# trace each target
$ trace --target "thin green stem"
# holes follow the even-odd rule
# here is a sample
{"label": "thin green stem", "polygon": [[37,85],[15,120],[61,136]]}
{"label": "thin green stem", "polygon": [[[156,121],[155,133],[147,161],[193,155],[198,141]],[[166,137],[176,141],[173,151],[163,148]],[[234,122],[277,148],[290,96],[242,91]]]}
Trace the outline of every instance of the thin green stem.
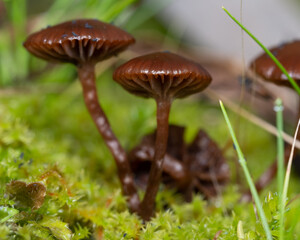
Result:
{"label": "thin green stem", "polygon": [[288,189],[289,182],[291,170],[292,163],[294,152],[295,145],[298,132],[299,131],[300,119],[299,119],[296,130],[294,135],[294,139],[287,167],[284,181],[283,190],[281,198],[280,207],[280,227],[279,232],[280,230],[279,240],[284,240],[285,238],[284,219],[285,219],[284,215]]}
{"label": "thin green stem", "polygon": [[128,6],[137,1],[135,0],[125,0],[121,1],[117,1],[113,4],[110,7],[103,15],[103,19],[110,21],[112,21],[117,16]]}
{"label": "thin green stem", "polygon": [[278,98],[275,102],[274,110],[276,113],[276,122],[278,134],[277,137],[277,163],[278,167],[277,174],[277,190],[280,197],[282,195],[284,179],[284,174],[285,170],[284,163],[284,143],[282,134],[283,132],[283,113],[282,115],[283,109],[282,100]]}
{"label": "thin green stem", "polygon": [[222,101],[220,99],[220,105],[227,125],[234,144],[237,152],[240,164],[244,172],[247,181],[257,209],[259,215],[261,220],[262,225],[266,234],[266,236],[268,240],[272,240],[272,237],[265,214],[262,207],[259,197],[247,166],[247,164],[243,154],[241,150],[237,140],[233,129]]}
{"label": "thin green stem", "polygon": [[232,20],[238,24],[256,43],[263,49],[274,62],[282,72],[287,78],[293,87],[297,92],[300,96],[300,89],[299,87],[293,78],[291,77],[290,76],[287,71],[283,66],[277,59],[262,43],[247,29],[234,17],[233,17],[225,7],[222,7],[222,8]]}

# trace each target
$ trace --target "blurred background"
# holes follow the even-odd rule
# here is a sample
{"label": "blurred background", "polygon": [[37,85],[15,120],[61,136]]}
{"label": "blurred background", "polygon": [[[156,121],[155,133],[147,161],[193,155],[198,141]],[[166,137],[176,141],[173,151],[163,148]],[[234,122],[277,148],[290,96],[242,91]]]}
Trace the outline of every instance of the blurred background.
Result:
{"label": "blurred background", "polygon": [[[236,0],[217,0],[213,1],[197,0],[176,0],[170,2],[169,6],[165,8],[162,18],[167,27],[186,37],[199,47],[215,54],[225,56],[229,58],[240,60],[243,54],[247,63],[262,51],[247,35],[243,39],[241,31],[224,12],[221,7],[224,6],[237,18],[259,39],[267,46],[278,45],[283,42],[294,40],[300,36],[298,25],[300,19],[299,12],[299,1],[293,0],[267,0],[263,1],[257,0],[248,1]],[[242,52],[242,40],[244,43]]]}
{"label": "blurred background", "polygon": [[[244,75],[243,71],[247,69],[249,62],[261,52],[260,47],[241,30],[225,13],[222,9],[223,5],[238,19],[260,40],[268,47],[299,38],[299,0],[267,0],[263,1],[257,0],[248,1],[236,0],[216,0],[212,1],[200,0],[122,0],[118,1],[112,0],[77,0],[73,1],[65,0],[46,0],[42,1],[34,0],[0,0],[0,85],[23,84],[38,78],[35,76],[51,70],[52,66],[30,56],[21,45],[28,34],[50,25],[56,24],[63,21],[76,18],[95,18],[109,22],[113,22],[117,25],[122,27],[134,35],[138,40],[134,50],[139,54],[156,50],[163,50],[182,51],[183,45],[186,49],[183,54],[199,58],[202,63],[212,70],[216,84],[221,81],[228,85],[227,75],[237,77]],[[279,91],[275,86],[270,86],[272,92],[274,91],[283,98],[287,98],[288,104],[295,108],[298,102],[288,99],[289,92]],[[62,70],[56,73],[56,81],[68,82],[72,76]],[[68,69],[70,66],[63,66],[59,69]],[[232,89],[231,84],[228,89]]]}
{"label": "blurred background", "polygon": [[[2,85],[9,84],[27,77],[35,65],[30,62],[32,61],[21,45],[28,34],[41,28],[74,18],[96,18],[109,22],[113,22],[139,37],[147,39],[153,44],[158,44],[160,48],[175,48],[168,40],[178,40],[172,44],[185,45],[200,53],[205,53],[241,63],[245,60],[246,65],[262,51],[247,35],[243,34],[240,29],[224,12],[221,7],[224,6],[238,19],[259,39],[267,46],[272,46],[299,38],[300,34],[298,24],[300,19],[299,12],[299,0],[267,0],[263,1],[257,0],[248,1],[236,0],[217,0],[213,1],[197,0],[122,0],[118,1],[110,0],[89,0],[85,1],[79,0],[72,1],[64,0],[45,0],[41,1],[35,0],[0,0],[0,24],[1,36],[0,45],[1,59],[0,79]],[[12,64],[18,64],[16,69]]]}

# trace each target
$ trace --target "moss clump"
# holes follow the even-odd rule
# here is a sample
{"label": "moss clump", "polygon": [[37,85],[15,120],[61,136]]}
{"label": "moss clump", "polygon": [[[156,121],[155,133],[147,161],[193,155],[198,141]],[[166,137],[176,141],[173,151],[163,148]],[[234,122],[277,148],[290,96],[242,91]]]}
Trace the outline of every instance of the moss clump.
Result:
{"label": "moss clump", "polygon": [[[121,194],[113,161],[96,131],[83,103],[79,86],[75,84],[62,94],[36,94],[3,99],[0,108],[0,226],[0,239],[213,239],[218,232],[218,239],[238,239],[239,234],[244,234],[245,239],[264,239],[264,233],[260,224],[256,219],[252,204],[239,203],[240,194],[238,188],[230,183],[223,195],[209,201],[203,200],[200,195],[195,195],[191,203],[185,203],[179,195],[162,187],[157,199],[157,216],[144,226],[137,216],[128,212],[125,200]],[[155,105],[144,100],[137,101],[113,86],[107,81],[102,81],[100,89],[112,89],[116,98],[112,101],[108,91],[102,91],[103,104],[115,129],[125,146],[131,146],[139,141],[140,136],[154,129],[155,123]],[[29,184],[33,182],[41,182],[47,189],[45,199],[40,208],[34,209],[16,204],[13,199],[9,199],[5,186],[13,180],[19,180]],[[187,139],[192,139],[194,133],[203,123],[205,109],[211,109],[215,115],[221,114],[215,107],[195,103],[192,99],[181,103],[175,103],[171,119],[171,123],[186,124],[186,120],[190,118]],[[274,207],[275,195],[268,195],[264,204],[264,208],[268,214],[268,220],[275,237],[278,229],[277,208]],[[213,137],[219,134],[218,139],[226,139],[225,126],[220,115],[214,122],[209,123],[207,130]],[[260,144],[266,144],[265,152],[272,152],[271,138],[266,134],[256,129],[256,135],[247,140],[255,143],[254,138],[259,137]],[[288,211],[288,224],[290,232],[299,233],[297,223],[291,220],[296,217]],[[255,148],[247,153],[253,167],[260,163]],[[290,207],[294,209],[300,204],[296,201]],[[184,113],[186,117],[176,114],[177,110]],[[145,102],[151,104],[145,111]],[[124,119],[124,123],[121,127],[118,123]],[[264,156],[271,159],[273,156]],[[248,125],[250,129],[254,126]]]}

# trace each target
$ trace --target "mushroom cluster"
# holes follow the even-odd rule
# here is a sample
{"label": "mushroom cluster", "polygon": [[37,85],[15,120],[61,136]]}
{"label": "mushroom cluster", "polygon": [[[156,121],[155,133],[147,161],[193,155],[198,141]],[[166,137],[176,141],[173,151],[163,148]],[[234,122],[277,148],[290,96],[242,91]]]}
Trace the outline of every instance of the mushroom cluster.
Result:
{"label": "mushroom cluster", "polygon": [[[102,136],[113,156],[116,163],[123,193],[127,198],[129,207],[132,212],[136,212],[145,220],[149,220],[154,214],[155,200],[163,171],[169,172],[181,187],[181,189],[186,188],[185,193],[191,195],[191,189],[197,188],[208,196],[215,192],[210,185],[205,192],[201,187],[207,176],[200,171],[204,170],[214,170],[220,167],[222,175],[216,179],[222,181],[228,177],[223,171],[226,167],[222,157],[217,154],[221,161],[207,162],[217,151],[214,143],[206,136],[204,132],[200,132],[193,143],[187,147],[187,152],[179,150],[185,147],[182,134],[177,135],[177,129],[173,134],[173,126],[170,133],[168,119],[172,101],[177,98],[182,98],[201,91],[209,85],[212,79],[209,73],[199,64],[173,53],[167,52],[158,52],[138,57],[131,60],[117,68],[114,73],[113,79],[132,94],[142,97],[155,99],[157,107],[157,129],[150,147],[152,154],[148,159],[151,166],[144,199],[140,202],[128,156],[113,132],[106,116],[99,102],[95,81],[95,64],[119,53],[135,42],[134,38],[124,31],[112,25],[93,19],[80,19],[62,23],[42,30],[29,36],[23,45],[31,54],[48,61],[63,63],[72,63],[77,67],[78,75],[82,87],[85,104],[99,132]],[[208,156],[203,156],[208,153],[206,148],[212,149]],[[205,157],[206,164],[202,163]],[[184,129],[178,130],[183,133]],[[198,154],[203,151],[202,156]]]}

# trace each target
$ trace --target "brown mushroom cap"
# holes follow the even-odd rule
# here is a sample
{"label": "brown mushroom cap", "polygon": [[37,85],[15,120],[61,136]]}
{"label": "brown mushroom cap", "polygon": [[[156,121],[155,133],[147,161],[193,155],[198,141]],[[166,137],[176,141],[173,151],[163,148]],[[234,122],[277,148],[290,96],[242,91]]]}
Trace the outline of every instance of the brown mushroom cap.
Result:
{"label": "brown mushroom cap", "polygon": [[92,19],[81,19],[66,22],[44,29],[29,36],[24,44],[25,48],[34,55],[48,61],[61,62],[67,62],[77,64],[87,62],[87,61],[96,63],[120,52],[126,48],[131,44],[135,42],[134,38],[129,34],[113,25]]}
{"label": "brown mushroom cap", "polygon": [[[270,50],[274,55],[286,69],[290,76],[295,80],[297,84],[300,84],[300,41],[299,40],[283,44],[278,47],[275,47]],[[258,57],[251,63],[250,67],[259,75],[264,79],[275,84],[285,86],[292,87],[286,76],[282,72],[268,55],[265,53]]]}
{"label": "brown mushroom cap", "polygon": [[182,98],[201,91],[209,85],[211,81],[211,76],[201,65],[192,61],[170,52],[157,52],[135,58],[122,65],[114,71],[113,79],[122,85],[125,89],[131,93],[142,97],[163,98]]}

